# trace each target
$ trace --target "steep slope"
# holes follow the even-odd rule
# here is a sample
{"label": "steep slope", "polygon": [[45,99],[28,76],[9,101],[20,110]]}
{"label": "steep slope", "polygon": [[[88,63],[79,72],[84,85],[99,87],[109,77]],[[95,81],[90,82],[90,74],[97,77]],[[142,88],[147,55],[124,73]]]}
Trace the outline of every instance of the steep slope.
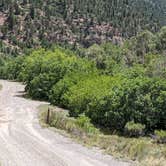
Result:
{"label": "steep slope", "polygon": [[99,0],[86,0],[82,1],[78,0],[48,0],[43,2],[42,0],[19,0],[15,1],[11,0],[0,0],[0,25],[1,51],[10,54],[16,54],[27,47],[29,48],[41,46],[41,45],[48,46],[53,43],[63,43],[70,44],[74,46],[81,45],[87,47],[94,43],[100,43],[104,41],[112,41],[116,43],[122,42],[122,38],[127,38],[137,34],[139,32],[144,29],[148,29],[154,31],[158,31],[162,25],[166,24],[165,20],[166,16],[166,0],[155,1],[157,0],[107,0],[103,1]]}

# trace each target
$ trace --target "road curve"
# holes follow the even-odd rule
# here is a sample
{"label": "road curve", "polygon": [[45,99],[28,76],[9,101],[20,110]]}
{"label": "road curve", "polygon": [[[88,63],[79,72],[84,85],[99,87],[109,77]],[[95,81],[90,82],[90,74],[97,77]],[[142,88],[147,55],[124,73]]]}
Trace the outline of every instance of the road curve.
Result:
{"label": "road curve", "polygon": [[102,154],[96,150],[89,149],[73,142],[72,140],[52,131],[45,129],[41,128],[38,122],[37,113],[37,107],[43,102],[34,101],[23,98],[19,95],[24,91],[24,85],[19,83],[0,80],[0,84],[2,84],[3,88],[0,92],[0,162],[2,166],[128,166],[128,163],[118,161],[114,159],[110,156]]}

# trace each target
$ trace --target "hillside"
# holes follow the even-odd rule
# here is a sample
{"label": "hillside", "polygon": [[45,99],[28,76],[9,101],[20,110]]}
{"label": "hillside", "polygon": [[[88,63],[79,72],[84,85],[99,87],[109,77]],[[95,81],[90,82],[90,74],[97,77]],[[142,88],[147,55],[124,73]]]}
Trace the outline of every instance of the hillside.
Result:
{"label": "hillside", "polygon": [[77,0],[48,0],[43,2],[42,0],[19,0],[15,1],[11,0],[0,0],[0,40],[1,38],[0,47],[1,53],[12,54],[16,55],[21,52],[26,48],[31,48],[43,46],[49,46],[56,43],[71,45],[74,47],[81,45],[81,46],[88,47],[95,43],[99,44],[105,41],[112,41],[115,43],[122,43],[123,39],[130,37],[145,29],[157,32],[162,26],[166,24],[166,1],[164,0],[113,0],[107,0],[103,1],[99,0],[87,0],[83,1]]}
{"label": "hillside", "polygon": [[[166,160],[166,0],[43,0],[0,0],[0,80],[0,98],[1,111],[0,120],[0,155],[0,166],[7,162],[20,166],[28,165],[42,165],[46,166],[59,165],[73,165],[93,165],[97,166],[110,165],[121,166],[120,161],[116,164],[111,160],[107,165],[107,160],[101,160],[96,155],[97,161],[85,151],[76,147],[72,141],[72,147],[56,133],[59,132],[74,139],[83,144],[104,150],[108,153],[118,158],[129,159],[141,166],[165,166]],[[44,129],[39,127],[38,118],[42,126],[49,127]],[[50,105],[38,105],[46,102]],[[80,163],[84,158],[86,162]],[[51,133],[48,132],[51,126]],[[83,155],[82,152],[88,156]]]}

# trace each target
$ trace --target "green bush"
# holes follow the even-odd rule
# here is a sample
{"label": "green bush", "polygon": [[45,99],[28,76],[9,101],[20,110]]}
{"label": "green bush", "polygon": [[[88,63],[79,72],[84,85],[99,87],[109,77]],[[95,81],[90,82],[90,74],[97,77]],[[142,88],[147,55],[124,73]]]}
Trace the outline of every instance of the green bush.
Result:
{"label": "green bush", "polygon": [[23,63],[25,59],[25,56],[20,56],[16,58],[9,58],[5,59],[3,63],[1,61],[0,73],[0,77],[4,79],[6,79],[17,80],[18,78],[19,73],[21,72]]}
{"label": "green bush", "polygon": [[[118,70],[119,72],[119,66],[121,69],[124,63],[124,58],[122,52],[122,48],[111,43],[105,43],[100,45],[95,44],[90,47],[84,51],[84,56],[88,59],[89,59],[95,63],[97,68],[102,69],[104,69],[104,73],[111,74],[117,73]],[[121,68],[120,66],[121,64]]]}
{"label": "green bush", "polygon": [[95,77],[98,75],[98,72],[94,71],[83,72],[81,71],[76,71],[78,72],[73,72],[64,76],[64,78],[62,79],[53,86],[51,90],[49,95],[49,99],[51,103],[52,104],[60,106],[65,107],[65,104],[63,104],[63,96],[69,89],[70,88],[74,85],[78,83],[79,81]]}
{"label": "green bush", "polygon": [[166,107],[164,103],[166,102],[166,80],[158,80],[150,78],[140,77],[132,79],[126,79],[122,77],[117,77],[99,76],[93,78],[81,81],[74,85],[70,87],[68,91],[64,94],[62,100],[64,101],[63,103],[70,111],[70,116],[77,116],[82,113],[91,118],[93,123],[101,125],[107,127],[111,129],[115,129],[122,130],[127,122],[128,122],[132,119],[137,122],[146,125],[146,129],[150,131],[157,127],[165,129],[166,119],[166,112],[164,111]]}
{"label": "green bush", "polygon": [[[60,81],[64,76],[77,71],[77,72],[81,71],[82,73],[86,73],[95,71],[96,69],[93,64],[93,63],[89,62],[86,60],[78,58],[73,54],[69,53],[71,52],[64,51],[58,48],[53,51],[46,51],[42,49],[32,52],[23,62],[21,71],[18,75],[18,77],[26,83],[26,91],[34,98],[46,100],[49,100],[50,92],[50,91],[54,85]],[[51,96],[50,99],[54,100]],[[50,102],[54,103],[56,102],[52,101]],[[66,54],[66,53],[66,52],[70,54]]]}
{"label": "green bush", "polygon": [[76,120],[76,125],[80,127],[79,128],[83,129],[86,133],[91,134],[97,134],[99,132],[94,126],[91,122],[90,118],[87,117],[83,114],[81,114]]}
{"label": "green bush", "polygon": [[157,142],[160,143],[164,143],[165,145],[166,141],[166,131],[162,130],[155,130],[155,134],[157,138]]}
{"label": "green bush", "polygon": [[[95,116],[94,119],[97,115],[102,122],[102,118],[97,111],[97,109],[92,110],[92,109],[89,110],[90,105],[95,103],[105,96],[106,93],[108,93],[108,90],[110,86],[110,83],[111,77],[107,76],[93,76],[95,77],[88,78],[84,80],[79,81],[78,83],[70,87],[68,91],[63,95],[63,103],[70,111],[70,115],[73,116],[79,116],[79,114],[84,113],[90,117],[91,119],[94,115]],[[89,111],[91,111],[90,113],[89,115]]]}
{"label": "green bush", "polygon": [[125,126],[125,135],[129,136],[130,137],[136,137],[143,136],[144,135],[145,125],[143,125],[139,123],[135,123],[134,121],[132,121],[128,122]]}

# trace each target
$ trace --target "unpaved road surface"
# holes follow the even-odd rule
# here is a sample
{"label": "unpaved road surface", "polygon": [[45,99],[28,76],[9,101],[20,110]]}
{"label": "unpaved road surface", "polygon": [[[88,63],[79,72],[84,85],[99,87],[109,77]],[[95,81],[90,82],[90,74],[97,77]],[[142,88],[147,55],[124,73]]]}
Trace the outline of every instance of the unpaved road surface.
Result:
{"label": "unpaved road surface", "polygon": [[37,113],[37,107],[44,103],[36,101],[32,101],[21,97],[21,94],[24,90],[24,86],[19,83],[0,80],[0,84],[2,84],[3,88],[0,92],[0,162],[2,166],[128,166],[128,163],[118,161],[114,159],[110,156],[101,154],[99,151],[86,148],[79,144],[75,143],[70,139],[63,136],[48,129],[41,128],[38,122]]}

